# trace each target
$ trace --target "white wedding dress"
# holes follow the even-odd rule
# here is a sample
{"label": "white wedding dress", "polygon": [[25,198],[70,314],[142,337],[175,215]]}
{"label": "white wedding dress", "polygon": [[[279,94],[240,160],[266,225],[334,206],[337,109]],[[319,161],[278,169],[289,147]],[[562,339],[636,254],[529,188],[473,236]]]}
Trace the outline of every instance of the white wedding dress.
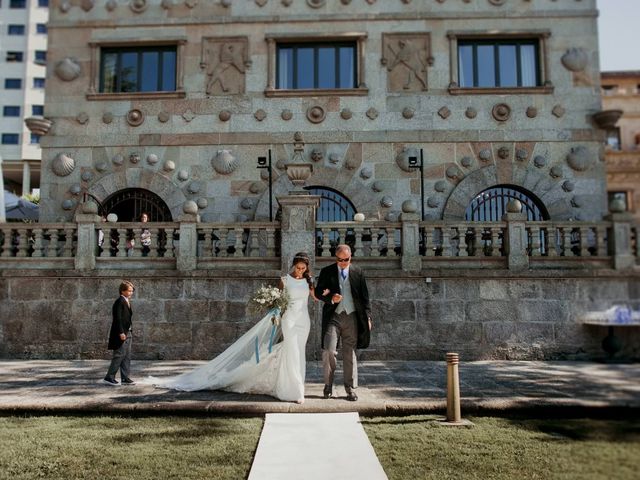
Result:
{"label": "white wedding dress", "polygon": [[[310,320],[308,309],[309,285],[305,279],[296,279],[288,275],[282,278],[285,289],[289,296],[289,302],[277,328],[272,321],[273,312],[269,312],[253,327],[217,357],[205,364],[189,372],[171,378],[159,378],[151,377],[144,382],[160,387],[184,391],[207,390],[222,390],[241,393],[266,394],[282,400],[299,402],[304,400],[304,387],[306,370],[305,355],[305,348],[310,328]],[[275,344],[282,331],[283,341]]]}

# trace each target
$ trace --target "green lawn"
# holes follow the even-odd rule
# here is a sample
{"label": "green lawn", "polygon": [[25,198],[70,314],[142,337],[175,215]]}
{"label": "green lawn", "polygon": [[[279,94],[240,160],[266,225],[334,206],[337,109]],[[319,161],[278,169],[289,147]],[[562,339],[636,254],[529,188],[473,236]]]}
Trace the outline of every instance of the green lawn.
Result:
{"label": "green lawn", "polygon": [[[640,419],[622,421],[581,419],[561,420],[542,420],[481,417],[468,419],[476,424],[469,428],[440,426],[434,416],[362,418],[362,422],[390,480],[464,479],[517,479],[636,480],[640,459]],[[219,479],[242,480],[248,475],[263,423],[262,419],[253,418],[117,417],[0,417],[0,479],[119,479]]]}

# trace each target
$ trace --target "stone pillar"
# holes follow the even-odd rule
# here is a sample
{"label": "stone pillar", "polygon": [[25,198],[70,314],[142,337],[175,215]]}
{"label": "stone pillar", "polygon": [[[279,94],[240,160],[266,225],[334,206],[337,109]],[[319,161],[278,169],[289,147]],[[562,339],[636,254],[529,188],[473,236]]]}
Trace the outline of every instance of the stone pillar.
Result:
{"label": "stone pillar", "polygon": [[[78,213],[75,218],[77,225],[77,243],[76,254],[74,258],[74,265],[76,270],[91,270],[95,269],[96,263],[97,238],[96,231],[96,225],[101,223],[101,217],[95,213]],[[106,244],[108,245],[109,239],[106,237]]]}
{"label": "stone pillar", "polygon": [[23,165],[22,186],[22,196],[30,195],[31,190],[30,181],[31,169],[29,164],[27,161],[23,161]]}
{"label": "stone pillar", "polygon": [[2,166],[2,156],[0,153],[0,211],[0,223],[6,223],[6,207],[4,201],[4,186]]}
{"label": "stone pillar", "polygon": [[185,213],[177,219],[180,224],[179,233],[179,243],[178,250],[176,254],[176,268],[180,271],[186,271],[195,270],[197,266],[197,224],[199,220],[199,216],[195,213]]}
{"label": "stone pillar", "polygon": [[301,193],[275,197],[282,208],[281,233],[281,271],[286,272],[290,267],[294,254],[301,251],[308,253],[313,265],[315,257],[315,245],[316,239],[315,226],[316,210],[320,204],[320,196]]}
{"label": "stone pillar", "polygon": [[527,251],[528,242],[527,239],[526,223],[527,218],[525,213],[507,213],[503,215],[502,220],[506,222],[507,229],[503,236],[503,246],[507,256],[508,266],[509,270],[525,270],[529,268],[529,257]]}
{"label": "stone pillar", "polygon": [[419,251],[420,245],[420,237],[419,224],[420,218],[418,214],[414,212],[403,212],[401,215],[402,228],[401,232],[402,240],[402,255],[401,266],[403,271],[411,271],[415,272],[422,270],[422,258]]}
{"label": "stone pillar", "polygon": [[621,213],[612,213],[604,217],[605,220],[612,222],[612,227],[610,232],[609,243],[610,253],[613,258],[614,269],[619,270],[629,269],[635,266],[635,258],[632,251],[631,240],[632,235],[631,228],[632,215],[626,211]]}

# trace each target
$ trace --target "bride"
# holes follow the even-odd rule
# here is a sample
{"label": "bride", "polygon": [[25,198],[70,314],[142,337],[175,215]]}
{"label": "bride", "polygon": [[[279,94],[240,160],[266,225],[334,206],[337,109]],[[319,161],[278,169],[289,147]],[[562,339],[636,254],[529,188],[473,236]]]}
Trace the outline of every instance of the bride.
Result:
{"label": "bride", "polygon": [[[185,391],[206,390],[222,390],[240,393],[265,394],[282,400],[302,404],[304,400],[304,388],[306,368],[305,359],[305,347],[310,328],[310,319],[308,311],[308,298],[310,294],[314,299],[313,284],[309,267],[309,256],[304,252],[295,253],[290,272],[281,279],[279,287],[285,290],[289,298],[288,303],[279,325],[274,324],[271,312],[262,318],[259,322],[217,357],[205,364],[178,376],[167,378],[150,378],[147,382],[159,387]],[[274,342],[279,336],[281,329],[283,341],[274,345]]]}

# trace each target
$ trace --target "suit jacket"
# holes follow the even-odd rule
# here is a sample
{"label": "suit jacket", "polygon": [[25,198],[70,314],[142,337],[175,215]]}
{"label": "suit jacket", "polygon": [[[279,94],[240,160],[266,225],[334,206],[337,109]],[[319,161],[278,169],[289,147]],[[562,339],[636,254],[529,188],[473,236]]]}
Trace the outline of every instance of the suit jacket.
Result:
{"label": "suit jacket", "polygon": [[[361,269],[354,265],[349,265],[349,281],[356,311],[358,332],[358,339],[357,348],[368,348],[370,340],[370,333],[368,320],[371,316],[371,310],[368,290],[364,274]],[[324,337],[331,318],[338,305],[330,303],[333,294],[340,293],[339,272],[337,263],[333,264],[323,268],[320,273],[315,290],[316,297],[324,302],[322,320],[322,348],[324,348]],[[323,297],[322,292],[326,289],[330,290],[328,294]]]}
{"label": "suit jacket", "polygon": [[120,334],[125,333],[128,337],[132,324],[132,310],[129,304],[122,295],[114,303],[112,309],[112,323],[110,331],[108,346],[108,350],[116,350],[121,347],[124,342],[120,338]]}

